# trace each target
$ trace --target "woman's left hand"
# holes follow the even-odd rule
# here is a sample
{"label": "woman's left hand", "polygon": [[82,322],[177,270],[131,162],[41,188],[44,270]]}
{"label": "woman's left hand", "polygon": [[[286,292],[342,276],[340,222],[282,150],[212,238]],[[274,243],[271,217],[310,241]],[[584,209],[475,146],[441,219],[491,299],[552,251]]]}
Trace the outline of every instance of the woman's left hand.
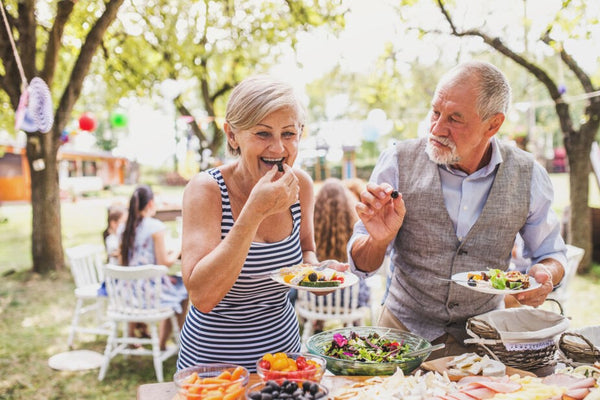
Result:
{"label": "woman's left hand", "polygon": [[317,266],[323,266],[323,265],[327,268],[333,269],[337,271],[342,272],[347,271],[350,267],[351,266],[347,263],[342,263],[338,261],[333,259],[328,259],[330,260],[325,260],[320,262]]}

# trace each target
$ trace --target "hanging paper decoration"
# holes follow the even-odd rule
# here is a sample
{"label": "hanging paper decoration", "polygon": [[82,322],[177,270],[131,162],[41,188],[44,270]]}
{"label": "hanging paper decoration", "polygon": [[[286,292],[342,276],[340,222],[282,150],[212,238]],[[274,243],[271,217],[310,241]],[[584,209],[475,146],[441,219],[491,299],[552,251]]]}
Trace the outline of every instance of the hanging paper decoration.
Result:
{"label": "hanging paper decoration", "polygon": [[[23,129],[25,131],[30,133],[38,131],[44,133],[49,132],[54,122],[52,112],[53,110],[52,101],[49,88],[43,80],[37,77],[33,78],[29,85],[20,59],[4,7],[3,3],[0,2],[0,10],[19,73],[21,80],[21,94],[15,116],[15,130]],[[26,124],[22,123],[27,120]]]}
{"label": "hanging paper decoration", "polygon": [[96,129],[97,125],[97,121],[95,117],[92,113],[88,112],[84,112],[79,119],[79,128],[84,131],[92,132]]}
{"label": "hanging paper decoration", "polygon": [[558,90],[561,95],[566,93],[567,89],[565,84],[563,83],[562,83],[558,85]]}
{"label": "hanging paper decoration", "polygon": [[190,115],[183,115],[179,117],[181,121],[182,121],[187,124],[189,124],[193,122],[194,121],[194,117]]}
{"label": "hanging paper decoration", "polygon": [[15,113],[15,130],[17,131],[21,129],[27,132],[32,128],[36,128],[33,125],[29,126],[24,126],[23,123],[25,116],[27,106],[28,102],[28,92],[25,88],[22,92],[20,97],[18,106]]}
{"label": "hanging paper decoration", "polygon": [[27,108],[27,112],[32,114],[33,119],[36,123],[38,130],[44,133],[50,131],[54,122],[52,100],[50,91],[47,85],[41,78],[36,77],[32,79],[28,88],[29,94],[29,103]]}
{"label": "hanging paper decoration", "polygon": [[61,143],[64,144],[68,142],[69,140],[69,133],[66,129],[62,131],[60,139]]}
{"label": "hanging paper decoration", "polygon": [[25,89],[21,95],[15,118],[15,129],[31,133],[38,132],[47,133],[52,127],[54,121],[52,101],[50,91],[47,85],[41,78],[35,77]]}
{"label": "hanging paper decoration", "polygon": [[117,128],[122,128],[127,126],[128,120],[127,116],[125,113],[118,111],[111,113],[110,119],[110,123],[112,127]]}
{"label": "hanging paper decoration", "polygon": [[15,126],[16,129],[19,129],[29,133],[37,132],[38,130],[36,122],[32,119],[31,114],[25,110],[20,117],[21,120],[19,126]]}

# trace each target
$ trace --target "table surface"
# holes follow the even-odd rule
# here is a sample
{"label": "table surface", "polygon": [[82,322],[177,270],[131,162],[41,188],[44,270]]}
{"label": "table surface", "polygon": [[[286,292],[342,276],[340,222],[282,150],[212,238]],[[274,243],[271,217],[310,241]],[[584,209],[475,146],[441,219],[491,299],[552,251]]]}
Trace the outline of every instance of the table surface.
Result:
{"label": "table surface", "polygon": [[[138,387],[137,394],[137,400],[174,400],[177,393],[175,384],[172,382],[160,383],[144,384]],[[330,392],[338,388],[358,381],[362,381],[373,377],[370,376],[341,376],[325,375],[322,379],[322,384],[329,388]],[[260,382],[260,377],[256,374],[251,374],[250,377],[248,386]]]}
{"label": "table surface", "polygon": [[[177,400],[176,397],[177,392],[175,384],[171,382],[144,384],[138,387],[137,394],[137,400]],[[325,374],[320,382],[329,389],[330,393],[341,387],[349,385],[356,382],[360,382],[373,377],[371,376],[338,376]],[[555,366],[549,366],[533,371],[529,371],[534,375],[541,377],[554,373]],[[251,373],[248,386],[260,382],[260,377],[255,373]],[[428,368],[419,369],[426,373]]]}

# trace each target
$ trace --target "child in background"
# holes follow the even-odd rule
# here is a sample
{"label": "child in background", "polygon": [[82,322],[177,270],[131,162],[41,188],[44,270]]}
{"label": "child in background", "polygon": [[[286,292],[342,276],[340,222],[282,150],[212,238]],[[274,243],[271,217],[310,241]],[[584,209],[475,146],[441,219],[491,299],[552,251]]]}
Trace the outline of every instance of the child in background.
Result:
{"label": "child in background", "polygon": [[[314,217],[314,227],[317,257],[321,260],[332,259],[342,262],[347,262],[347,244],[352,234],[354,224],[358,219],[354,206],[356,201],[352,193],[339,178],[327,178],[316,195]],[[370,289],[365,280],[359,280],[358,307],[368,306],[370,302]],[[320,320],[314,328],[316,332],[321,331],[323,326]],[[345,289],[340,289],[341,296]]]}
{"label": "child in background", "polygon": [[[168,249],[166,241],[167,227],[163,222],[155,218],[156,210],[153,193],[150,187],[146,185],[140,185],[134,191],[130,199],[128,217],[123,229],[119,231],[121,239],[121,250],[120,254],[122,265],[131,266],[137,266],[147,264],[157,264],[169,267],[173,265],[181,253],[181,249]],[[162,281],[162,291],[161,304],[172,308],[176,313],[180,328],[183,324],[187,310],[188,300],[188,294],[180,276],[165,276]],[[165,320],[160,323],[159,331],[159,343],[161,351],[166,348],[166,342],[172,331],[171,320]]]}
{"label": "child in background", "polygon": [[115,204],[108,207],[107,226],[103,233],[103,239],[108,257],[108,264],[120,265],[119,259],[120,251],[120,243],[119,236],[117,232],[119,226],[125,223],[127,217],[127,213],[125,207],[119,204]]}

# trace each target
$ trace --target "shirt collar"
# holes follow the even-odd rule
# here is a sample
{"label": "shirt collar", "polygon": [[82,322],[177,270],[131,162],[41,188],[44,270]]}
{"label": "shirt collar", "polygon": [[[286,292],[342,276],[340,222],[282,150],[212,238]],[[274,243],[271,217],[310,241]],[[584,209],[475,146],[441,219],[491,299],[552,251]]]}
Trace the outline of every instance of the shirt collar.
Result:
{"label": "shirt collar", "polygon": [[[471,174],[472,177],[484,177],[489,175],[495,172],[498,165],[503,162],[502,154],[501,154],[498,142],[495,136],[490,139],[490,143],[492,147],[492,152],[490,161],[487,165]],[[465,172],[451,167],[448,165],[441,165],[438,167],[442,168],[452,174],[465,177],[468,176]]]}

